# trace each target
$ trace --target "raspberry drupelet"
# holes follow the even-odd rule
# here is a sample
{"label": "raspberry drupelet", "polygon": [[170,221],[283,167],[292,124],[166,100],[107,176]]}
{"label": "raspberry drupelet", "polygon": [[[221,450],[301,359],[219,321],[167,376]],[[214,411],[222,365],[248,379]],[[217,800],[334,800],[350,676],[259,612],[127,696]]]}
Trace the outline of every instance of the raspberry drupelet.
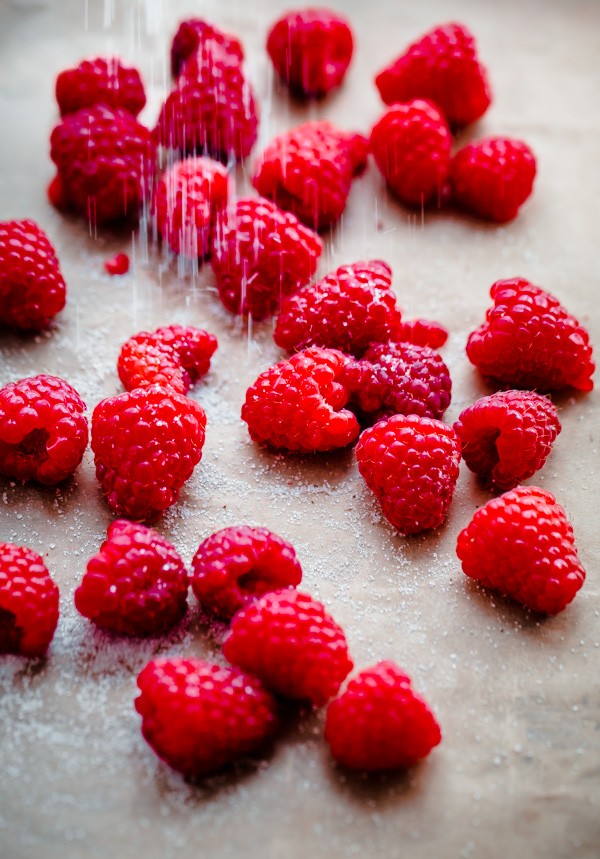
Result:
{"label": "raspberry drupelet", "polygon": [[29,548],[8,543],[0,542],[0,653],[9,653],[31,657],[44,656],[55,633],[59,615],[59,591],[40,556]]}

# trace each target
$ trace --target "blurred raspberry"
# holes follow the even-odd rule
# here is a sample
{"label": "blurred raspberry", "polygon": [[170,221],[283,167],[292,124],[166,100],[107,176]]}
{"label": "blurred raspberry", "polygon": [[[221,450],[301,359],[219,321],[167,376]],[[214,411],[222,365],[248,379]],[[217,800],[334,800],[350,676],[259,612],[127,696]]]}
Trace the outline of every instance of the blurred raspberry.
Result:
{"label": "blurred raspberry", "polygon": [[242,45],[237,38],[229,34],[224,33],[209,23],[201,19],[193,18],[181,22],[172,42],[171,49],[171,70],[174,78],[178,77],[183,68],[186,61],[191,58],[208,43],[213,42],[220,46],[241,63],[244,57]]}
{"label": "blurred raspberry", "polygon": [[434,321],[422,318],[408,320],[403,320],[400,332],[397,338],[398,341],[405,342],[420,346],[426,346],[433,349],[437,349],[444,345],[448,338],[448,332],[446,328],[439,323]]}
{"label": "blurred raspberry", "polygon": [[59,617],[59,592],[40,556],[31,549],[0,541],[0,653],[9,653],[32,657],[44,655],[53,637]]}
{"label": "blurred raspberry", "polygon": [[147,102],[143,86],[138,70],[124,65],[118,57],[99,57],[91,60],[84,60],[77,67],[64,70],[57,76],[55,91],[61,116],[99,104],[103,104],[113,109],[123,109],[136,117]]}

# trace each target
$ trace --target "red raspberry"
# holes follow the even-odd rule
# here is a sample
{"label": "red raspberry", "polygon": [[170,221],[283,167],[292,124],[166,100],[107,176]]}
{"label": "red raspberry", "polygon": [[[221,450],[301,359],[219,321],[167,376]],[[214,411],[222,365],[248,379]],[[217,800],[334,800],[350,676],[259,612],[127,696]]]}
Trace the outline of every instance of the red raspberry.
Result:
{"label": "red raspberry", "polygon": [[399,341],[411,343],[420,346],[426,346],[433,349],[437,349],[444,345],[448,338],[448,332],[446,328],[439,323],[434,321],[422,318],[410,320],[404,320],[398,338]]}
{"label": "red raspberry", "polygon": [[241,526],[225,528],[213,534],[201,543],[192,561],[192,588],[201,605],[228,620],[241,608],[267,592],[298,585],[302,577],[302,570],[292,545],[266,528]]}
{"label": "red raspberry", "polygon": [[306,123],[273,139],[255,165],[253,185],[261,195],[272,200],[283,209],[293,212],[301,221],[317,231],[333,225],[341,216],[345,208],[353,176],[365,169],[367,158],[367,140],[360,135],[341,131],[328,122],[316,121]]}
{"label": "red raspberry", "polygon": [[74,597],[77,610],[100,628],[126,636],[145,636],[163,633],[169,630],[181,620],[187,610],[188,576],[183,562],[172,545],[154,530],[125,520],[116,520],[109,526],[107,537],[98,554],[89,560],[86,571]]}
{"label": "red raspberry", "polygon": [[314,706],[322,706],[335,694],[352,667],[343,631],[325,610],[323,605],[304,593],[289,589],[283,591],[267,593],[257,601],[239,611],[233,618],[230,630],[223,644],[223,653],[229,661],[256,675],[274,692],[293,699],[309,701]]}
{"label": "red raspberry", "polygon": [[112,276],[120,276],[125,274],[129,271],[130,263],[128,255],[124,253],[119,253],[114,256],[104,261],[104,267],[108,274]]}
{"label": "red raspberry", "polygon": [[92,431],[91,446],[95,454],[96,474],[113,514],[136,520],[152,521],[178,500],[180,490],[201,458],[205,435],[206,418],[203,409],[197,403],[174,391],[154,385],[103,400],[95,408],[92,417]]}
{"label": "red raspberry", "polygon": [[385,113],[372,129],[370,143],[375,160],[389,187],[401,202],[409,206],[421,206],[430,203],[440,204],[450,167],[451,135],[443,117],[433,105],[423,100],[415,100],[405,104],[396,104]]}
{"label": "red raspberry", "polygon": [[154,333],[142,332],[129,339],[122,347],[118,361],[118,373],[125,389],[129,391],[155,384],[171,388],[181,394],[186,394],[199,378],[205,375],[210,367],[210,360],[217,347],[216,337],[201,329],[174,325],[157,329]]}
{"label": "red raspberry", "polygon": [[459,472],[460,443],[453,429],[440,421],[415,415],[396,415],[363,432],[356,449],[359,471],[379,501],[384,515],[401,534],[408,535],[435,528],[442,524],[450,504]]}
{"label": "red raspberry", "polygon": [[336,761],[346,767],[368,771],[382,771],[411,766],[429,754],[441,741],[441,733],[438,723],[424,700],[412,690],[410,678],[392,661],[383,661],[370,668],[362,671],[350,680],[344,692],[328,706],[325,725],[325,738]]}
{"label": "red raspberry", "polygon": [[252,315],[258,321],[279,310],[282,297],[292,293],[308,282],[314,273],[322,250],[322,243],[316,233],[301,224],[293,214],[282,211],[271,202],[262,198],[241,198],[216,231],[211,262],[222,302],[230,312]]}
{"label": "red raspberry", "polygon": [[269,33],[267,41],[267,50],[276,72],[296,95],[308,97],[321,97],[341,84],[353,54],[353,35],[349,24],[338,13],[324,9],[308,8],[287,13],[274,24]]}
{"label": "red raspberry", "polygon": [[258,752],[278,726],[277,704],[258,679],[233,668],[210,664],[197,659],[161,658],[148,663],[137,678],[140,694],[134,705],[142,717],[142,734],[156,754],[172,767],[190,777],[204,776],[218,770],[235,761]]}
{"label": "red raspberry", "polygon": [[210,253],[215,219],[228,202],[228,172],[221,164],[206,158],[189,158],[176,163],[164,173],[156,185],[155,207],[158,231],[173,252],[192,258],[206,258]]}
{"label": "red raspberry", "polygon": [[39,375],[10,383],[0,390],[0,474],[23,481],[34,480],[45,485],[53,485],[72,475],[80,464],[88,441],[88,423],[85,415],[86,405],[72,386],[60,378],[47,375]]}
{"label": "red raspberry", "polygon": [[474,37],[464,25],[451,23],[431,30],[411,46],[390,65],[377,75],[375,83],[385,104],[407,101],[414,98],[430,99],[439,107],[451,126],[461,126],[471,123],[483,115],[492,101],[485,70],[478,60]]}
{"label": "red raspberry", "polygon": [[551,493],[536,487],[521,486],[493,499],[476,511],[471,522],[458,536],[457,554],[462,563],[464,573],[484,586],[498,591],[537,612],[555,614],[563,610],[573,599],[585,581],[585,572],[578,558],[572,529],[564,511]]}
{"label": "red raspberry", "polygon": [[284,301],[277,322],[274,334],[275,343],[290,352],[314,345],[333,348],[360,356],[372,341],[385,341],[396,336],[400,329],[401,317],[392,287],[390,266],[380,260],[373,260],[342,266],[317,283],[305,287]]}
{"label": "red raspberry", "polygon": [[279,449],[304,453],[332,450],[346,446],[355,440],[359,433],[359,425],[354,415],[344,407],[349,399],[349,392],[345,385],[347,358],[338,351],[310,348],[274,365],[262,373],[247,391],[241,415],[248,425],[250,436],[257,443]]}
{"label": "red raspberry", "polygon": [[495,304],[487,310],[485,322],[469,336],[466,348],[468,358],[484,375],[513,387],[551,391],[572,387],[582,391],[593,390],[592,374],[595,368],[588,334],[553,296],[521,277],[494,282],[489,292]]}
{"label": "red raspberry", "polygon": [[56,96],[61,116],[99,104],[103,104],[113,109],[123,109],[136,117],[147,102],[143,85],[137,69],[125,66],[118,57],[108,57],[82,61],[79,66],[61,71],[56,80]]}
{"label": "red raspberry", "polygon": [[59,617],[59,592],[40,556],[29,548],[0,542],[0,653],[9,653],[32,657],[41,656],[45,653],[53,637]]}
{"label": "red raspberry", "polygon": [[243,47],[237,38],[229,34],[224,33],[212,25],[200,19],[190,19],[182,21],[173,39],[171,47],[171,70],[174,78],[178,77],[187,61],[208,43],[215,42],[229,53],[241,63],[244,58]]}
{"label": "red raspberry", "polygon": [[450,176],[454,200],[464,208],[483,218],[500,223],[510,221],[517,216],[519,208],[531,194],[536,173],[536,161],[531,149],[522,141],[505,138],[491,137],[464,147],[452,159]]}
{"label": "red raspberry", "polygon": [[51,137],[51,156],[57,167],[65,197],[74,210],[96,225],[125,218],[137,218],[142,203],[151,186],[156,156],[155,147],[150,132],[126,111],[112,109],[102,104],[66,116],[53,131]]}
{"label": "red raspberry", "polygon": [[513,488],[542,468],[551,450],[554,441],[561,429],[556,409],[548,399],[536,393],[510,390],[493,394],[479,400],[462,412],[453,426],[462,443],[462,455],[468,467],[485,481],[491,488],[503,491]]}
{"label": "red raspberry", "polygon": [[0,323],[26,331],[40,331],[47,327],[55,315],[66,305],[66,287],[54,249],[44,231],[32,220],[0,222]]}

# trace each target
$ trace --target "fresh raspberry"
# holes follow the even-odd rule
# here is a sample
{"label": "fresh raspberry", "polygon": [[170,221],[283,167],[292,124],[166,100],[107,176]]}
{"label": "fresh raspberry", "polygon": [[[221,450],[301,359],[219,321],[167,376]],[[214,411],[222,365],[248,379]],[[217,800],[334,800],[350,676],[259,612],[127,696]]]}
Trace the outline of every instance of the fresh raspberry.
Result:
{"label": "fresh raspberry", "polygon": [[155,198],[155,208],[158,231],[173,252],[192,258],[204,259],[210,254],[215,220],[227,203],[228,193],[228,171],[220,164],[207,158],[189,158],[176,163],[166,171],[157,183]]}
{"label": "fresh raspberry", "polygon": [[116,520],[109,526],[107,537],[98,554],[89,560],[85,573],[74,597],[77,610],[100,628],[128,636],[147,636],[167,632],[180,621],[187,610],[188,576],[183,562],[172,545],[154,530],[125,520]]}
{"label": "fresh raspberry", "polygon": [[29,548],[8,543],[0,542],[0,653],[10,653],[32,657],[44,655],[53,637],[59,617],[59,591],[40,556]]}
{"label": "fresh raspberry", "polygon": [[462,444],[462,455],[468,467],[485,481],[491,488],[503,491],[511,489],[543,467],[554,441],[561,429],[556,409],[548,399],[534,392],[510,390],[484,397],[462,412],[453,426]]}
{"label": "fresh raspberry", "polygon": [[108,274],[112,276],[120,276],[125,274],[129,271],[130,263],[128,255],[124,253],[119,253],[114,256],[104,261],[104,267]]}
{"label": "fresh raspberry", "polygon": [[32,220],[0,222],[0,324],[26,331],[40,331],[47,327],[55,315],[64,308],[66,301],[66,287],[54,249],[44,231]]}
{"label": "fresh raspberry", "polygon": [[272,26],[267,39],[267,50],[276,72],[295,94],[309,98],[323,96],[341,84],[353,55],[353,34],[348,22],[336,12],[325,9],[309,8],[287,13]]}
{"label": "fresh raspberry", "polygon": [[473,122],[484,114],[492,100],[485,69],[478,60],[474,37],[464,25],[452,23],[431,30],[411,46],[390,65],[377,75],[375,83],[386,105],[418,98],[429,99],[436,104],[452,126],[462,126]]}
{"label": "fresh raspberry", "polygon": [[426,346],[433,349],[437,349],[444,345],[448,338],[448,330],[438,322],[422,318],[408,320],[403,320],[400,332],[397,338],[399,341],[411,343],[420,346]]}
{"label": "fresh raspberry", "polygon": [[460,443],[454,430],[440,421],[416,415],[396,415],[362,432],[356,451],[359,471],[379,501],[384,515],[401,534],[408,535],[435,528],[442,524],[450,504],[459,472]]}
{"label": "fresh raspberry", "polygon": [[103,105],[97,105],[66,116],[53,131],[51,137],[51,156],[57,167],[65,198],[73,209],[93,223],[98,224],[130,218],[137,218],[142,203],[151,186],[156,158],[155,146],[150,132],[126,111],[112,109]]}
{"label": "fresh raspberry", "polygon": [[346,768],[369,771],[382,771],[411,766],[429,754],[441,741],[441,733],[438,723],[424,700],[412,690],[410,678],[392,661],[383,661],[370,668],[364,670],[351,679],[343,693],[329,705],[326,716],[325,737],[335,760]]}
{"label": "fresh raspberry", "polygon": [[252,315],[254,319],[260,320],[276,312],[280,307],[282,298],[294,292],[307,283],[314,273],[322,250],[322,243],[317,234],[300,223],[293,214],[282,211],[271,202],[262,198],[241,198],[216,231],[211,262],[222,302],[230,312]]}
{"label": "fresh raspberry", "polygon": [[584,391],[593,390],[592,376],[595,368],[588,334],[553,296],[523,278],[515,278],[495,282],[489,291],[495,305],[487,310],[485,322],[469,336],[466,348],[467,356],[483,375],[513,387],[546,391],[560,390],[569,387]]}
{"label": "fresh raspberry", "polygon": [[278,723],[276,702],[259,680],[236,669],[212,664],[197,659],[159,658],[148,663],[137,678],[140,694],[134,705],[142,717],[142,734],[156,754],[172,767],[189,777],[198,777],[212,773],[239,759],[255,754],[274,733]]}
{"label": "fresh raspberry", "polygon": [[458,536],[457,554],[462,563],[464,573],[484,586],[498,591],[537,612],[555,614],[563,610],[573,599],[585,581],[585,572],[578,557],[572,528],[563,509],[551,493],[539,488],[520,486],[489,502],[476,511],[470,523]]}
{"label": "fresh raspberry", "polygon": [[250,436],[256,443],[278,449],[304,453],[332,450],[346,446],[355,440],[359,433],[359,425],[353,413],[344,408],[349,398],[349,392],[345,385],[345,376],[348,359],[341,352],[314,347],[298,353],[264,371],[247,391],[241,415],[248,425]]}
{"label": "fresh raspberry", "polygon": [[72,475],[80,464],[88,441],[88,423],[85,415],[86,405],[72,386],[56,376],[39,375],[10,383],[0,390],[0,474],[22,481],[34,480],[45,485],[53,485]]}
{"label": "fresh raspberry", "polygon": [[302,570],[292,545],[268,529],[245,526],[225,528],[213,534],[201,543],[192,561],[192,588],[201,605],[228,620],[241,608],[267,592],[298,585],[302,577]]}
{"label": "fresh raspberry", "polygon": [[176,325],[157,329],[154,333],[142,332],[129,339],[122,347],[118,361],[118,373],[125,389],[129,391],[155,384],[170,388],[181,394],[186,394],[196,381],[207,373],[210,367],[210,360],[217,347],[217,340],[213,335],[201,329]]}
{"label": "fresh raspberry", "polygon": [[138,115],[147,102],[143,85],[137,69],[125,66],[118,57],[108,57],[82,61],[79,66],[61,71],[56,80],[56,96],[61,116],[99,104],[103,104],[113,109],[123,109],[134,116]]}
{"label": "fresh raspberry", "polygon": [[389,187],[401,202],[409,206],[421,206],[430,203],[441,204],[450,167],[451,135],[445,121],[434,105],[422,100],[415,100],[405,104],[395,104],[379,120],[372,129],[370,143],[375,160]]}
{"label": "fresh raspberry", "polygon": [[96,474],[113,514],[136,520],[152,521],[178,500],[180,490],[201,458],[205,435],[206,416],[199,404],[174,391],[153,385],[102,400],[93,411],[91,446],[95,454]]}
{"label": "fresh raspberry", "polygon": [[500,223],[510,221],[517,216],[519,208],[531,194],[536,173],[536,161],[531,149],[522,141],[506,138],[490,137],[473,144],[467,145],[456,154],[451,161],[450,176],[453,198],[463,208],[483,218]]}
{"label": "fresh raspberry", "polygon": [[223,644],[224,655],[229,661],[245,670],[255,674],[274,692],[293,699],[310,701],[314,706],[322,706],[337,693],[342,682],[352,668],[344,632],[325,610],[324,606],[305,593],[288,589],[282,591],[267,593],[257,601],[239,611],[232,620],[230,630]]}
{"label": "fresh raspberry", "polygon": [[173,77],[177,78],[183,69],[185,62],[191,58],[208,43],[215,42],[224,49],[241,63],[244,58],[243,47],[237,38],[229,34],[224,33],[206,21],[199,19],[189,19],[181,22],[172,42],[171,49],[171,69]]}

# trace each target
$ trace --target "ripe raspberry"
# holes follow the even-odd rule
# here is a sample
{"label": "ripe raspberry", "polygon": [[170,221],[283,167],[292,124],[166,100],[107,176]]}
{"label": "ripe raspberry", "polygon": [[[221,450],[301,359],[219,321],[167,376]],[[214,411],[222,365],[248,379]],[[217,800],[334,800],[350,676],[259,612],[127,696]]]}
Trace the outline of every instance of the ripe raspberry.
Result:
{"label": "ripe raspberry", "polygon": [[215,219],[226,205],[228,196],[228,172],[221,164],[206,158],[189,158],[176,163],[163,174],[157,184],[155,199],[155,208],[158,231],[173,252],[192,258],[202,259],[210,255]]}
{"label": "ripe raspberry", "polygon": [[412,690],[410,678],[392,661],[383,661],[370,668],[362,671],[350,680],[344,692],[328,706],[325,725],[325,738],[336,761],[345,767],[369,771],[382,771],[411,766],[429,754],[441,741],[441,733],[438,723],[424,700]]}
{"label": "ripe raspberry", "polygon": [[437,349],[444,345],[448,338],[448,332],[446,328],[439,323],[434,321],[422,318],[410,320],[404,320],[398,337],[398,341],[411,343],[420,346],[426,346],[433,349]]}
{"label": "ripe raspberry", "polygon": [[103,400],[95,407],[92,417],[92,431],[91,446],[95,454],[96,474],[113,514],[136,520],[152,521],[178,500],[180,490],[201,458],[205,435],[206,418],[203,409],[197,403],[174,391],[154,385]]}
{"label": "ripe raspberry", "polygon": [[172,42],[171,49],[171,70],[174,78],[178,77],[187,61],[191,58],[208,43],[215,42],[229,53],[241,63],[244,57],[243,48],[239,40],[230,34],[226,34],[207,22],[200,19],[189,19],[181,22]]}
{"label": "ripe raspberry", "polygon": [[66,305],[66,287],[54,249],[44,231],[32,220],[0,222],[0,324],[26,331],[40,331],[47,327],[55,315]]}
{"label": "ripe raspberry", "polygon": [[495,304],[487,310],[485,322],[469,336],[466,348],[467,356],[483,375],[516,388],[537,389],[541,391],[553,391],[571,387],[583,391],[593,390],[592,374],[595,368],[588,334],[553,296],[521,277],[494,282],[489,292]]}
{"label": "ripe raspberry", "polygon": [[103,104],[113,109],[123,109],[134,116],[138,115],[147,102],[143,85],[137,69],[125,66],[118,57],[108,57],[82,61],[79,66],[61,71],[56,80],[56,96],[61,116],[99,104]]}
{"label": "ripe raspberry", "polygon": [[169,387],[181,394],[186,394],[195,382],[207,373],[210,367],[210,360],[217,347],[217,340],[213,335],[201,329],[176,325],[157,329],[154,333],[142,332],[129,339],[122,347],[118,361],[118,373],[125,389],[129,391],[154,384]]}
{"label": "ripe raspberry", "polygon": [[137,678],[140,694],[134,705],[142,717],[142,734],[156,754],[174,768],[189,777],[205,776],[239,759],[257,753],[275,731],[278,723],[276,702],[258,679],[233,668],[210,664],[197,659],[159,658],[148,663]]}
{"label": "ripe raspberry", "polygon": [[74,597],[77,610],[100,628],[123,635],[132,636],[156,635],[168,631],[180,621],[187,610],[188,576],[183,562],[172,545],[152,529],[123,520],[116,520],[109,526],[107,537],[98,554],[89,560],[86,571]]}
{"label": "ripe raspberry", "polygon": [[484,586],[498,591],[537,612],[555,614],[563,610],[573,599],[585,580],[585,572],[578,558],[572,529],[564,511],[551,493],[536,487],[520,486],[491,501],[476,511],[470,523],[458,536],[457,554],[462,563],[464,573]]}
{"label": "ripe raspberry", "polygon": [[233,618],[230,630],[223,644],[223,653],[229,661],[245,670],[255,674],[274,692],[293,699],[310,701],[314,706],[322,706],[335,694],[352,667],[343,631],[325,610],[323,605],[304,593],[289,589],[283,591],[267,593],[257,601],[239,611]]}
{"label": "ripe raspberry", "polygon": [[522,141],[505,138],[491,137],[464,147],[452,159],[450,173],[453,197],[458,204],[477,215],[495,222],[506,222],[515,218],[520,207],[531,194],[536,173],[536,161],[531,149]]}
{"label": "ripe raspberry", "polygon": [[283,209],[293,212],[302,222],[316,230],[322,230],[334,224],[341,216],[345,208],[353,176],[365,169],[367,158],[367,140],[360,135],[341,131],[328,122],[317,121],[305,123],[273,139],[255,165],[253,185],[261,195],[272,200]]}
{"label": "ripe raspberry", "polygon": [[129,271],[130,263],[128,255],[124,253],[119,253],[114,256],[104,261],[104,267],[108,274],[112,276],[120,276],[125,274]]}
{"label": "ripe raspberry", "polygon": [[228,620],[240,609],[267,592],[298,585],[302,577],[302,570],[292,545],[266,528],[241,526],[225,528],[213,534],[201,543],[192,561],[192,588],[201,605]]}
{"label": "ripe raspberry", "polygon": [[32,657],[44,655],[51,641],[57,625],[59,613],[59,592],[40,556],[29,548],[8,543],[0,542],[0,653],[9,653]]}
{"label": "ripe raspberry", "polygon": [[511,489],[543,467],[556,437],[561,429],[556,409],[548,399],[533,392],[511,390],[493,394],[479,400],[462,412],[453,426],[462,444],[462,455],[468,467],[485,481],[491,488],[503,491]]}
{"label": "ripe raspberry", "polygon": [[353,49],[353,35],[349,24],[338,13],[324,9],[308,8],[287,13],[274,24],[269,33],[267,41],[267,50],[276,72],[296,95],[308,97],[321,97],[341,84],[352,57]]}
{"label": "ripe raspberry", "polygon": [[251,438],[259,444],[274,448],[303,453],[332,450],[346,446],[355,440],[359,433],[359,425],[354,415],[344,407],[350,395],[345,385],[347,358],[338,351],[310,348],[272,366],[261,374],[247,392],[241,415],[247,424]]}
{"label": "ripe raspberry", "polygon": [[97,105],[66,116],[53,131],[51,137],[51,156],[57,167],[65,198],[73,209],[93,223],[101,224],[126,218],[137,218],[141,206],[152,182],[156,157],[155,147],[150,132],[126,111],[112,109],[103,105]]}
{"label": "ripe raspberry", "polygon": [[430,31],[412,45],[390,65],[377,75],[375,83],[386,105],[418,98],[430,99],[437,105],[451,126],[460,126],[471,123],[483,115],[492,101],[485,68],[479,63],[474,37],[464,25],[450,23]]}
{"label": "ripe raspberry", "polygon": [[440,526],[447,513],[459,473],[460,443],[453,429],[439,421],[415,415],[396,415],[362,432],[356,449],[359,471],[379,501],[384,515],[401,534],[409,535]]}
{"label": "ripe raspberry", "polygon": [[252,315],[258,321],[279,310],[282,297],[292,293],[308,282],[314,273],[322,250],[322,243],[316,233],[301,224],[293,214],[282,211],[271,202],[262,198],[241,198],[216,231],[211,262],[222,302],[230,312]]}
{"label": "ripe raspberry", "polygon": [[421,206],[430,203],[440,204],[450,167],[451,135],[443,117],[433,105],[423,100],[415,100],[405,104],[395,104],[379,120],[372,129],[370,143],[375,160],[389,187],[401,202],[409,206]]}
{"label": "ripe raspberry", "polygon": [[80,464],[88,441],[88,423],[85,415],[86,405],[72,386],[56,376],[40,375],[10,383],[0,390],[0,474],[23,481],[34,480],[45,485],[53,485],[72,475]]}

